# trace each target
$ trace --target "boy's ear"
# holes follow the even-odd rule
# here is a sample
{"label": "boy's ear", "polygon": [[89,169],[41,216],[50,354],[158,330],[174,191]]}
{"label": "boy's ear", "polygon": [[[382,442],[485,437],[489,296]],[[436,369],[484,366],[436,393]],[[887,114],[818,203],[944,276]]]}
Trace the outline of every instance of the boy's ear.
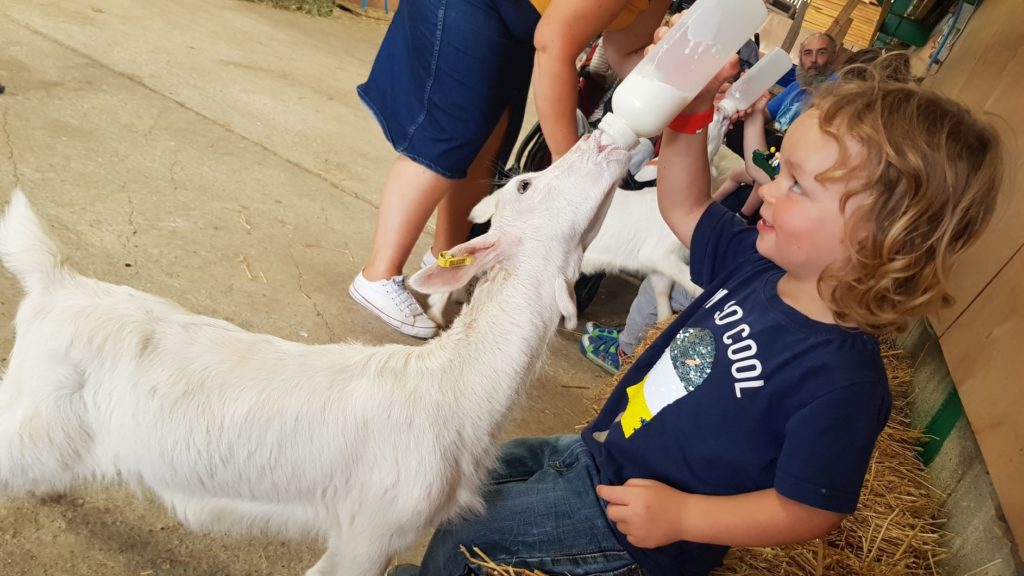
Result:
{"label": "boy's ear", "polygon": [[466,265],[451,267],[442,267],[435,263],[416,272],[409,280],[409,286],[419,292],[426,294],[444,293],[453,291],[463,286],[479,273],[489,268],[504,256],[503,249],[503,243],[499,242],[496,234],[488,233],[452,248],[449,252],[453,257],[466,256],[472,256],[472,261]]}

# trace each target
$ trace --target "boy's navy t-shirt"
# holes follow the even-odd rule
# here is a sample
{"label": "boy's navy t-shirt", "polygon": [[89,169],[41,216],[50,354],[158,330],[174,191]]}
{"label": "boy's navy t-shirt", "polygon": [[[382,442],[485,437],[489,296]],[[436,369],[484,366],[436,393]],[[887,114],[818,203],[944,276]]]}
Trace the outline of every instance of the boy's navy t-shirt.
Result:
{"label": "boy's navy t-shirt", "polygon": [[[598,463],[602,483],[619,486],[632,477],[661,481],[685,492],[709,495],[732,495],[773,488],[783,496],[813,507],[845,514],[854,512],[875,440],[888,419],[891,398],[877,340],[870,335],[810,319],[781,301],[775,286],[784,271],[755,251],[757,232],[718,204],[712,204],[699,220],[691,245],[692,280],[706,289],[628,370],[598,416],[581,436]],[[633,548],[620,533],[620,541],[648,576],[706,574],[720,563],[728,547],[682,542],[655,549]]]}

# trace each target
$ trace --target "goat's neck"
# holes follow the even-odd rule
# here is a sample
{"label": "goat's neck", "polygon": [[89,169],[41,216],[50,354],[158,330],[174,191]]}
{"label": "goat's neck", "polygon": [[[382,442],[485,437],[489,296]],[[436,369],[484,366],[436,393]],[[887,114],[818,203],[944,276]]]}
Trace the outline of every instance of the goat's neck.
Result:
{"label": "goat's neck", "polygon": [[559,315],[555,294],[555,287],[561,276],[552,264],[547,262],[542,270],[527,264],[514,265],[497,264],[476,287],[470,304],[465,307],[450,329],[435,340],[436,346],[451,356],[453,361],[445,364],[453,372],[447,380],[461,383],[463,390],[455,390],[462,414],[472,414],[474,420],[483,425],[492,425],[502,418],[524,385],[535,376],[557,326]]}

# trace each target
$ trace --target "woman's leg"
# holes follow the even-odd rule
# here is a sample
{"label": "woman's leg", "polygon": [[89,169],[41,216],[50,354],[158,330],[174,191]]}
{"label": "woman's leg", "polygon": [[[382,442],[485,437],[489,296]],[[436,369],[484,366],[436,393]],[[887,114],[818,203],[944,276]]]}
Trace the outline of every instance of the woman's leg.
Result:
{"label": "woman's leg", "polygon": [[505,110],[484,146],[468,170],[466,178],[456,181],[454,188],[443,198],[438,206],[438,212],[435,236],[431,248],[433,255],[466,241],[470,230],[469,213],[476,204],[492,190],[495,175],[497,159],[508,128],[509,111]]}
{"label": "woman's leg", "polygon": [[470,226],[468,218],[470,210],[491,188],[494,176],[494,166],[509,123],[507,110],[502,116],[467,172],[467,178],[455,180],[445,178],[405,156],[400,156],[393,164],[384,185],[369,262],[350,287],[349,292],[356,301],[400,332],[419,338],[430,338],[437,334],[438,326],[423,310],[407,291],[401,279],[403,267],[433,210],[439,208],[438,227],[434,242],[434,255],[467,240]]}
{"label": "woman's leg", "polygon": [[372,250],[368,264],[353,280],[349,287],[349,294],[358,303],[396,330],[412,337],[424,339],[434,337],[439,329],[437,324],[429,318],[405,287],[402,275],[402,268],[433,209],[444,195],[451,191],[453,182],[402,155],[393,164],[383,188]]}
{"label": "woman's leg", "polygon": [[402,275],[403,267],[416,241],[423,230],[430,216],[441,200],[458,187],[461,180],[453,180],[442,177],[424,166],[404,156],[399,156],[393,164],[381,192],[381,200],[370,258],[363,270],[363,275],[367,280],[376,281]]}
{"label": "woman's leg", "polygon": [[750,183],[751,179],[744,168],[737,168],[730,172],[719,188],[712,195],[712,200],[720,203],[737,189],[740,185]]}

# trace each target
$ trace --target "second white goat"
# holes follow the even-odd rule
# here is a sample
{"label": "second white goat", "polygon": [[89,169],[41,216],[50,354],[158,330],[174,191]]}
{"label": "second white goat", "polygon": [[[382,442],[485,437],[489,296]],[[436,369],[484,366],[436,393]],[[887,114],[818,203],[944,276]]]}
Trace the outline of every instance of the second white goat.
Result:
{"label": "second white goat", "polygon": [[545,172],[515,178],[497,193],[498,205],[490,233],[452,249],[453,254],[473,256],[472,264],[458,268],[425,267],[409,283],[422,292],[451,291],[486,269],[474,299],[451,329],[422,346],[306,345],[246,331],[227,322],[191,313],[165,299],[82,276],[63,265],[56,246],[47,236],[24,196],[16,190],[0,227],[0,257],[27,292],[16,316],[16,341],[0,389],[0,495],[65,489],[85,481],[121,481],[153,491],[191,529],[319,535],[328,549],[307,576],[380,576],[394,555],[441,520],[481,506],[478,490],[493,460],[499,426],[539,367],[560,315],[575,324],[573,289],[589,228],[599,219],[612,189],[626,172],[627,152],[599,145],[597,137],[586,139]]}

